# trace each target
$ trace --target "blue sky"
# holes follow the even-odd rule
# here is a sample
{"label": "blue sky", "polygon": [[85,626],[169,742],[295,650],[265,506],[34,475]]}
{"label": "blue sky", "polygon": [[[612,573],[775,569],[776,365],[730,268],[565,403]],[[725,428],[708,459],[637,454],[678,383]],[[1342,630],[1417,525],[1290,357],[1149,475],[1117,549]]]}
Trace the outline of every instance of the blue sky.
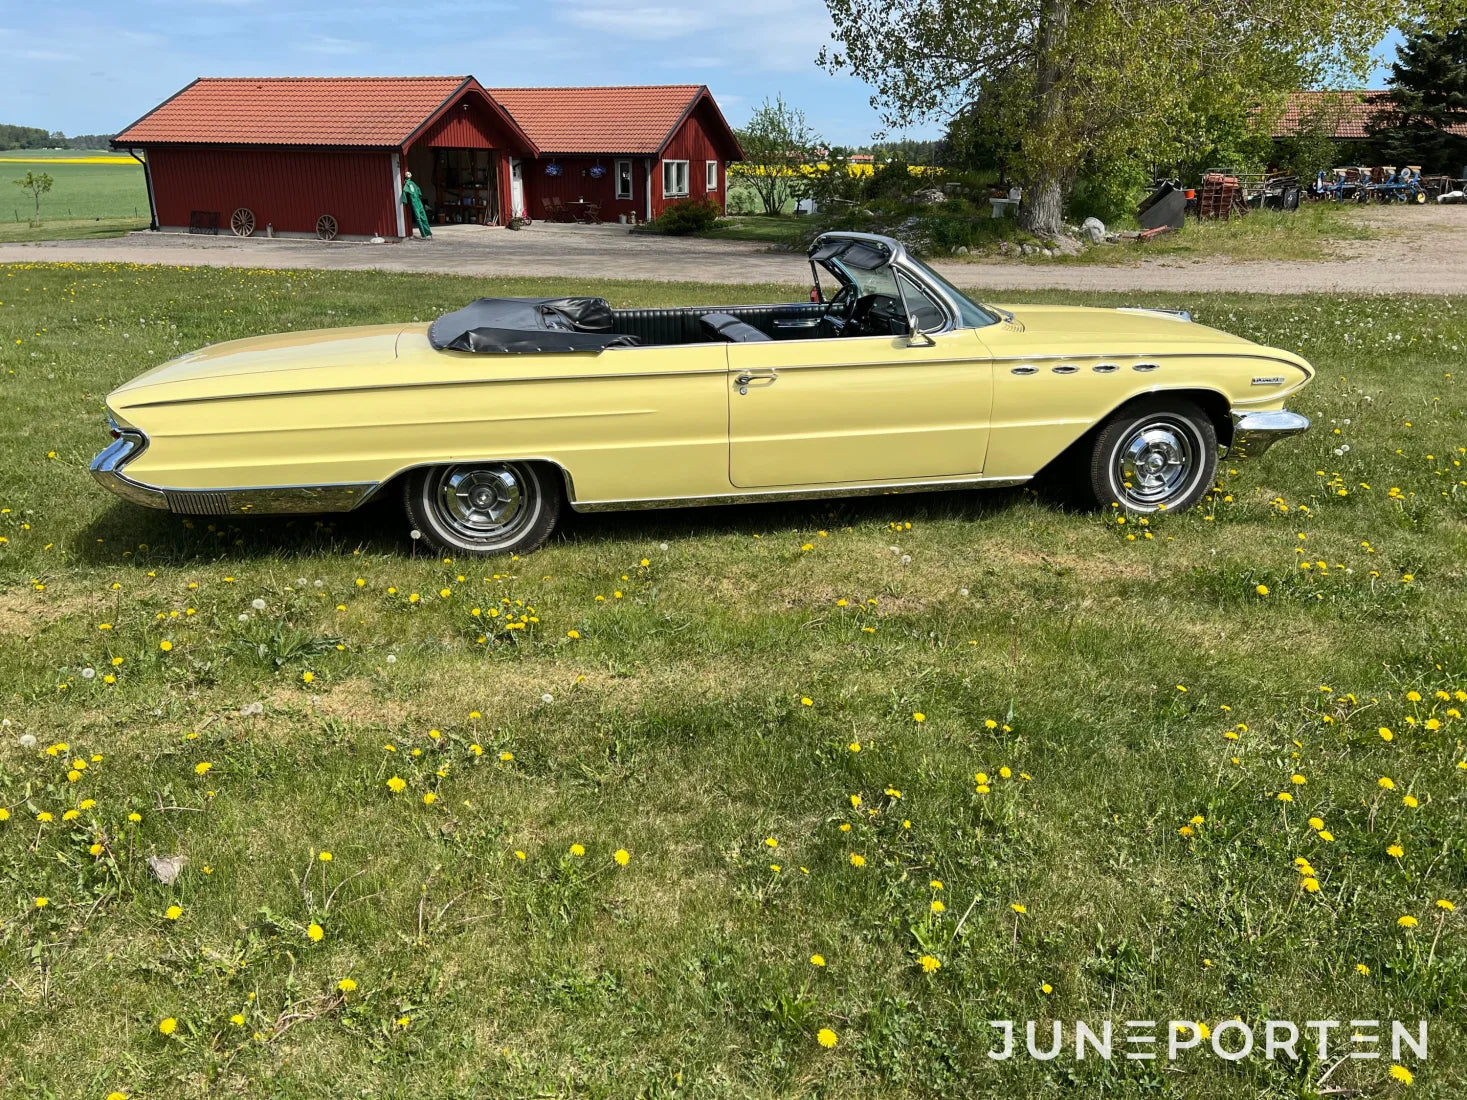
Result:
{"label": "blue sky", "polygon": [[[866,86],[848,77],[834,77],[816,67],[813,59],[830,34],[824,0],[423,0],[416,4],[358,0],[189,0],[74,0],[63,7],[0,0],[0,121],[77,132],[115,132],[199,75],[473,75],[488,86],[706,82],[733,124],[740,126],[763,97],[778,92],[805,110],[815,130],[833,143],[862,144],[880,124]],[[913,131],[911,136],[937,136],[936,125]]]}

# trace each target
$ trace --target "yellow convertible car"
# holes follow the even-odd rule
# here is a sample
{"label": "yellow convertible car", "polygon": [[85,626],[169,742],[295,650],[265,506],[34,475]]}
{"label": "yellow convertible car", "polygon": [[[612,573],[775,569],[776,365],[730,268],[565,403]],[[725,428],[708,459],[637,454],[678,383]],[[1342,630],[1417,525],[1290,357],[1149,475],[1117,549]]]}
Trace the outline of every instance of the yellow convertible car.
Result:
{"label": "yellow convertible car", "polygon": [[613,309],[600,298],[482,299],[428,324],[397,324],[264,336],[206,347],[144,373],[107,397],[114,441],[91,464],[97,481],[129,501],[182,514],[215,516],[350,510],[388,492],[399,494],[415,531],[445,552],[528,552],[546,541],[564,507],[585,511],[1017,485],[1048,467],[1064,469],[1097,505],[1139,512],[1189,508],[1210,488],[1221,448],[1251,455],[1310,424],[1283,404],[1314,375],[1302,358],[1193,323],[1186,314],[1155,310],[979,305],[887,237],[830,232],[809,250],[815,284],[808,302],[728,307]]}

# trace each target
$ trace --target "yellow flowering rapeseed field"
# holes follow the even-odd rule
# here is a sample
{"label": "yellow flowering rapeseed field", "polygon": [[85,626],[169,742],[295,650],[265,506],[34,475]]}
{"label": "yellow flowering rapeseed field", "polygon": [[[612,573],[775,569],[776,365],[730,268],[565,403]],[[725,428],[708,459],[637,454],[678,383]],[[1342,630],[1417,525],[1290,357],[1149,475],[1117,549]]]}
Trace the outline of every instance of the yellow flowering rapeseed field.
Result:
{"label": "yellow flowering rapeseed field", "polygon": [[[1040,492],[947,495],[574,518],[560,540],[526,560],[451,560],[423,553],[382,506],[339,518],[185,519],[129,507],[91,484],[85,465],[105,441],[102,400],[108,389],[159,361],[212,341],[276,330],[426,318],[478,295],[596,291],[628,306],[799,297],[798,289],[60,265],[0,267],[0,1095],[37,1097],[1106,1096],[1457,1096],[1467,1070],[1461,1023],[1467,987],[1467,303],[1442,298],[1065,296],[1065,300],[1189,307],[1205,322],[1304,353],[1322,372],[1297,403],[1317,427],[1250,464],[1222,464],[1216,492],[1195,512],[1141,520],[1069,511]],[[1369,1059],[1222,1059],[1201,1053],[1234,1019],[1431,1021],[1429,1056]],[[1176,1060],[993,1059],[996,1020],[1066,1021],[1154,1020],[1201,1046]]]}

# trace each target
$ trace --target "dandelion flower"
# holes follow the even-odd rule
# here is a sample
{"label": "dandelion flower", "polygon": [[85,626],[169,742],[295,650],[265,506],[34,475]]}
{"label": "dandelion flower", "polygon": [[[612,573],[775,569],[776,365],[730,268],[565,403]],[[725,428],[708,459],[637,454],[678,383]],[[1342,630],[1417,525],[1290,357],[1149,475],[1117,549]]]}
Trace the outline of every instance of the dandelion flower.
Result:
{"label": "dandelion flower", "polygon": [[1269,595],[1269,589],[1267,585],[1259,583],[1256,587],[1255,591],[1260,596],[1265,596]]}
{"label": "dandelion flower", "polygon": [[811,965],[817,967],[826,967],[826,961],[823,955],[817,953],[812,955],[809,960]]}
{"label": "dandelion flower", "polygon": [[838,1044],[838,1036],[832,1029],[826,1028],[821,1028],[817,1034],[817,1040],[822,1047],[826,1049],[832,1049]]}
{"label": "dandelion flower", "polygon": [[1407,928],[1417,927],[1419,921],[1413,916],[1408,914],[1398,918],[1397,923],[1400,927]]}
{"label": "dandelion flower", "polygon": [[1370,970],[1369,966],[1363,963],[1356,963],[1355,968],[1356,972],[1363,976],[1367,976],[1370,974]]}
{"label": "dandelion flower", "polygon": [[1017,903],[1011,903],[1010,907],[1016,914],[1023,915],[1027,913],[1027,908],[1023,904],[1015,902]]}
{"label": "dandelion flower", "polygon": [[358,986],[352,978],[344,978],[337,983],[338,990],[345,994],[353,992]]}
{"label": "dandelion flower", "polygon": [[307,929],[307,936],[313,942],[320,942],[324,937],[324,930],[319,924],[312,922]]}
{"label": "dandelion flower", "polygon": [[323,850],[318,855],[318,860],[322,862],[331,862],[334,858],[332,852]]}
{"label": "dandelion flower", "polygon": [[171,1036],[177,1030],[177,1020],[172,1017],[167,1017],[160,1021],[157,1029],[165,1036]]}
{"label": "dandelion flower", "polygon": [[432,805],[437,801],[437,797],[436,793],[429,791],[422,796],[422,801],[424,805]]}
{"label": "dandelion flower", "polygon": [[1440,899],[1435,902],[1435,904],[1438,908],[1450,913],[1455,910],[1455,905],[1451,901],[1444,899]]}
{"label": "dandelion flower", "polygon": [[1378,786],[1383,789],[1390,790],[1394,790],[1395,786],[1394,781],[1389,777],[1382,776],[1378,781]]}
{"label": "dandelion flower", "polygon": [[1414,1081],[1414,1076],[1410,1070],[1405,1067],[1398,1064],[1393,1064],[1389,1070],[1391,1077],[1409,1087]]}
{"label": "dandelion flower", "polygon": [[1041,992],[1047,995],[1051,994],[1053,992],[1053,988],[1051,984],[1046,982],[1041,984]]}
{"label": "dandelion flower", "polygon": [[578,843],[573,843],[570,847],[569,851],[572,856],[579,857],[583,856],[586,853],[584,847]]}
{"label": "dandelion flower", "polygon": [[935,972],[942,966],[941,961],[936,957],[929,954],[921,956],[918,960],[924,972],[930,974]]}
{"label": "dandelion flower", "polygon": [[915,722],[920,723],[925,722],[926,718],[925,713],[918,711],[920,712],[914,712],[912,717]]}
{"label": "dandelion flower", "polygon": [[50,898],[43,896],[38,896],[34,898],[34,906],[39,909],[47,907],[50,903]]}
{"label": "dandelion flower", "polygon": [[1397,843],[1393,843],[1387,847],[1387,854],[1393,858],[1398,859],[1402,858],[1404,854],[1403,847]]}
{"label": "dandelion flower", "polygon": [[170,641],[165,639],[165,640],[160,641],[159,646],[163,652],[168,652],[172,650],[174,644]]}
{"label": "dandelion flower", "polygon": [[1283,802],[1293,802],[1293,796],[1290,792],[1284,791],[1279,793],[1275,796],[1277,800]]}
{"label": "dandelion flower", "polygon": [[772,849],[777,848],[779,843],[777,839],[771,836],[766,838],[764,842],[767,847]]}
{"label": "dandelion flower", "polygon": [[936,914],[940,914],[945,911],[945,905],[940,899],[933,899],[930,904],[930,911]]}
{"label": "dandelion flower", "polygon": [[171,921],[176,921],[181,918],[183,911],[181,907],[175,904],[168,907],[165,913],[165,918]]}
{"label": "dandelion flower", "polygon": [[386,784],[393,793],[401,793],[407,785],[405,780],[398,776],[394,775],[386,781]]}
{"label": "dandelion flower", "polygon": [[859,868],[864,867],[866,863],[865,857],[857,853],[850,853],[849,860],[852,866]]}
{"label": "dandelion flower", "polygon": [[240,1013],[236,1013],[230,1017],[230,1023],[235,1026],[240,1027],[244,1026],[246,1020],[244,1015]]}
{"label": "dandelion flower", "polygon": [[617,850],[613,854],[613,859],[619,865],[624,867],[628,865],[630,861],[630,854],[626,849],[622,848]]}

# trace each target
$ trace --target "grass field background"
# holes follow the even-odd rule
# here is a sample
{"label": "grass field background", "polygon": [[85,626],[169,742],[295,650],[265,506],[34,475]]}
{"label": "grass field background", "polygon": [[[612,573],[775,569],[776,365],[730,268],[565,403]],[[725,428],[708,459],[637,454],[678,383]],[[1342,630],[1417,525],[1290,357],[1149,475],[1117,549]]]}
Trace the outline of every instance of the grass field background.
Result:
{"label": "grass field background", "polygon": [[[118,235],[148,225],[149,208],[143,167],[129,155],[94,151],[0,150],[0,196],[0,242],[31,240],[76,239]],[[32,226],[36,208],[31,194],[12,183],[29,172],[49,174],[55,180],[50,191],[40,197],[41,226]]]}
{"label": "grass field background", "polygon": [[[1299,1097],[1337,1086],[1365,1096],[1458,1097],[1467,1068],[1461,1024],[1467,987],[1467,641],[1465,303],[1444,298],[1014,295],[1011,300],[1190,306],[1202,321],[1304,353],[1321,375],[1294,403],[1316,427],[1253,463],[1221,466],[1218,491],[1197,511],[1140,522],[1066,510],[1025,490],[572,518],[560,539],[526,560],[448,561],[417,550],[391,502],[345,517],[211,521],[138,510],[106,495],[88,477],[108,389],[161,360],[212,341],[275,330],[427,318],[477,295],[603,292],[619,306],[799,298],[799,289],[98,266],[0,267],[0,718],[0,1091],[13,1096],[938,1096]],[[1224,1061],[1193,1051],[1174,1061],[990,1061],[991,1019],[1186,1020],[1210,1027],[1241,1018],[1431,1020],[1428,1060],[1351,1061]],[[171,887],[148,871],[147,855],[188,857]]]}

